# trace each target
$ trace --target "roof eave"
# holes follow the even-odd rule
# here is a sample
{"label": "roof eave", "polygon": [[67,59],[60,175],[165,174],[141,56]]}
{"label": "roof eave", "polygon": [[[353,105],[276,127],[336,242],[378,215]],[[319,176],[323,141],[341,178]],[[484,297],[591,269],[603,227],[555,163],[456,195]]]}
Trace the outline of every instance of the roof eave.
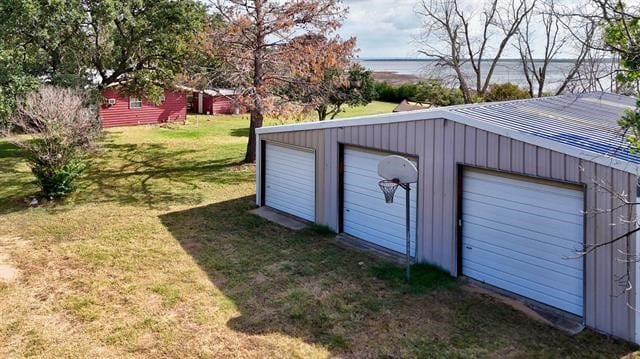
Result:
{"label": "roof eave", "polygon": [[640,165],[576,147],[530,134],[501,127],[455,112],[436,108],[406,112],[368,116],[336,120],[311,122],[277,126],[258,128],[255,133],[262,134],[336,128],[366,125],[396,123],[413,121],[430,120],[442,118],[517,140],[568,155],[595,163],[614,168],[640,177]]}

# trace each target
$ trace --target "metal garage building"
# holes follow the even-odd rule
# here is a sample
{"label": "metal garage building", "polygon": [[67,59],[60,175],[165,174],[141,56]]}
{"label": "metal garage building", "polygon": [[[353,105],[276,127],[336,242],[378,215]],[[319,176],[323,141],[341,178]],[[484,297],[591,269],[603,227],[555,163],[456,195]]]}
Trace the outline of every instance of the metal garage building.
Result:
{"label": "metal garage building", "polygon": [[[634,240],[619,241],[582,258],[574,254],[583,244],[604,242],[630,231],[632,224],[620,220],[634,215],[626,205],[616,208],[620,201],[595,183],[605,184],[620,193],[636,195],[640,158],[628,151],[617,121],[624,109],[635,107],[635,98],[602,93],[590,93],[497,103],[459,106],[396,114],[263,128],[258,130],[257,203],[321,224],[388,250],[402,252],[404,248],[403,191],[399,191],[394,205],[386,205],[377,185],[376,163],[387,154],[401,154],[416,162],[419,172],[417,190],[412,192],[412,243],[416,260],[437,265],[455,276],[466,276],[579,317],[590,328],[638,343],[636,312],[627,305],[636,303],[635,290],[619,295],[625,289],[615,280],[628,272],[635,281],[636,266],[616,261],[621,252],[635,252]],[[590,210],[615,209],[596,213]]]}

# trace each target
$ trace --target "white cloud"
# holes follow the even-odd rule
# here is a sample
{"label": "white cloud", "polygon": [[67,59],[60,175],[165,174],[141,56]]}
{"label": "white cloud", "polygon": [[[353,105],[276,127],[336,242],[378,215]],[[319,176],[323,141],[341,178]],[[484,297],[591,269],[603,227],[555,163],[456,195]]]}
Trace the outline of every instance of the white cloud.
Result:
{"label": "white cloud", "polygon": [[[419,46],[414,39],[421,33],[422,18],[415,11],[419,1],[415,0],[344,0],[343,5],[349,8],[349,12],[339,33],[344,39],[355,35],[358,45],[360,58],[411,58],[424,57],[418,53]],[[477,8],[483,4],[483,0],[468,0],[463,2],[467,10],[477,15],[481,12]],[[505,58],[514,58],[518,57],[517,51],[512,45],[508,45],[504,53]],[[575,56],[575,49],[571,46],[566,46],[558,57],[570,57]],[[537,55],[542,53],[543,41],[536,41],[534,32],[534,51]],[[490,47],[495,48],[499,37],[497,36],[490,41]],[[472,21],[473,25],[480,20],[476,15]],[[575,0],[565,0],[575,6]],[[473,26],[478,32],[481,27]]]}
{"label": "white cloud", "polygon": [[360,51],[358,55],[362,58],[399,58],[416,57],[417,53],[413,38],[419,33],[420,25],[420,20],[414,11],[416,0],[408,0],[392,1],[386,0],[346,0],[344,5],[349,7],[349,12],[343,26],[339,32],[342,37],[356,36]]}

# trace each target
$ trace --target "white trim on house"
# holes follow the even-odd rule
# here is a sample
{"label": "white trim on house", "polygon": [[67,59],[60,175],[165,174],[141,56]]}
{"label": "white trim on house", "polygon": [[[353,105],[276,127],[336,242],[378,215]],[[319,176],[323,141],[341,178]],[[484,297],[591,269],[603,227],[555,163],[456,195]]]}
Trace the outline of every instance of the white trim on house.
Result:
{"label": "white trim on house", "polygon": [[[604,154],[595,152],[517,130],[495,125],[486,121],[455,111],[461,109],[478,107],[478,104],[472,104],[405,112],[359,117],[327,121],[321,121],[257,128],[256,133],[261,134],[335,128],[379,124],[384,124],[437,119],[446,119],[517,140],[585,160],[613,168],[636,175],[640,175],[640,165]],[[539,101],[544,101],[544,99],[527,99],[508,102],[513,103]]]}
{"label": "white trim on house", "polygon": [[260,135],[256,132],[256,140],[255,138],[256,144],[255,146],[256,150],[256,169],[255,173],[256,179],[256,204],[259,208],[265,204],[262,201],[262,171],[264,171],[262,160],[262,144],[260,139]]}
{"label": "white trim on house", "polygon": [[[129,99],[129,109],[141,109],[143,106],[142,99],[138,97],[132,96],[130,96]],[[136,104],[135,106],[133,105]]]}

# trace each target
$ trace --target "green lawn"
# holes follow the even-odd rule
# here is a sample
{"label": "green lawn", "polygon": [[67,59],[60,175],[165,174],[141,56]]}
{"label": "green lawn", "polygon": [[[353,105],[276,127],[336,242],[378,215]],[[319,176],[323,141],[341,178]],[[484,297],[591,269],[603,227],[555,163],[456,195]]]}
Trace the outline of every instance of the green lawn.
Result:
{"label": "green lawn", "polygon": [[414,269],[416,281],[411,287],[402,282],[402,269],[379,259],[339,247],[321,228],[293,232],[246,213],[254,206],[254,166],[239,164],[246,144],[247,122],[237,117],[191,118],[188,125],[173,125],[168,128],[146,127],[120,128],[108,131],[100,155],[84,178],[81,191],[66,202],[28,209],[22,199],[36,192],[29,170],[15,147],[0,141],[0,260],[4,255],[22,272],[15,282],[0,284],[0,357],[251,357],[255,358],[394,357],[462,358],[467,357],[621,357],[635,348],[588,331],[572,337],[527,318],[521,313],[480,294],[471,293],[445,275],[424,265]]}
{"label": "green lawn", "polygon": [[[374,101],[364,106],[348,107],[343,107],[341,112],[336,116],[336,119],[382,114],[387,114],[392,113],[393,109],[398,105],[393,103],[378,101]],[[265,119],[265,126],[280,125],[290,122],[290,120],[276,119]],[[310,111],[300,122],[313,121],[317,121],[317,115],[314,111]],[[245,114],[238,117],[248,118],[248,114]]]}
{"label": "green lawn", "polygon": [[366,106],[352,107],[346,107],[343,112],[337,115],[336,118],[344,118],[362,116],[370,115],[379,114],[391,113],[393,109],[398,105],[394,103],[378,101],[374,101]]}

